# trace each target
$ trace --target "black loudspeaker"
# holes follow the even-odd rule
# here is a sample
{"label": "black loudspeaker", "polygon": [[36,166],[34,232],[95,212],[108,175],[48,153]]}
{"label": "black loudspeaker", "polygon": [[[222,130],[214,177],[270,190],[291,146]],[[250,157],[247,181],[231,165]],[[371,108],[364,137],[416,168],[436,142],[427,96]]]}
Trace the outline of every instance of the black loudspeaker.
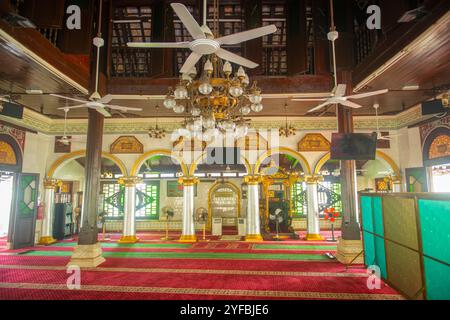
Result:
{"label": "black loudspeaker", "polygon": [[57,203],[59,204],[55,204],[54,216],[53,231],[53,238],[57,240],[64,240],[65,233],[66,213],[66,206],[65,204]]}
{"label": "black loudspeaker", "polygon": [[443,106],[442,100],[438,99],[440,100],[435,100],[423,102],[422,105],[422,115],[429,115],[446,113],[446,112],[450,111],[450,109]]}
{"label": "black loudspeaker", "polygon": [[14,103],[8,102],[0,102],[3,108],[0,107],[0,115],[6,116],[14,118],[21,119],[23,118],[23,106]]}

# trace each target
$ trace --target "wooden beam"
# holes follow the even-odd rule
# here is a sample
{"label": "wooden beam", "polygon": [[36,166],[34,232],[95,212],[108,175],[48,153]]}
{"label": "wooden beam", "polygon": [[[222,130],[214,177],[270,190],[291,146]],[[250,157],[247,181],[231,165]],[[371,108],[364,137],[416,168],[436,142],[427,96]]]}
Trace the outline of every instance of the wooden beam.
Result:
{"label": "wooden beam", "polygon": [[287,0],[287,53],[288,75],[293,75],[301,73],[305,71],[307,67],[307,34],[306,11],[306,0]]}
{"label": "wooden beam", "polygon": [[[249,75],[261,75],[263,72],[262,68],[263,50],[263,42],[262,38],[258,38],[244,43],[243,52],[246,58],[259,64],[258,68],[248,70]],[[260,27],[262,26],[262,0],[244,0],[243,3],[245,14],[245,30],[248,30]]]}
{"label": "wooden beam", "polygon": [[327,34],[329,31],[329,24],[328,20],[329,4],[327,0],[313,0],[312,3],[312,8],[314,23],[315,45],[315,59],[314,57],[315,65],[315,73],[318,75],[330,75],[330,63],[329,46],[329,42],[327,39]]}

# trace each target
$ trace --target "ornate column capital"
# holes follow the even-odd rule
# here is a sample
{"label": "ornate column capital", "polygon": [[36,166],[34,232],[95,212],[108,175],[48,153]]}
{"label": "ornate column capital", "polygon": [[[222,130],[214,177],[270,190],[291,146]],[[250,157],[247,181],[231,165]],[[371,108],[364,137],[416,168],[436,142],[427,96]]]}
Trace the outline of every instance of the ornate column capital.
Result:
{"label": "ornate column capital", "polygon": [[308,184],[317,184],[324,181],[324,177],[321,175],[308,175],[304,177],[304,181]]}
{"label": "ornate column capital", "polygon": [[118,183],[126,187],[134,187],[138,184],[142,182],[142,179],[139,177],[133,176],[129,176],[131,177],[122,177],[118,179]]}
{"label": "ornate column capital", "polygon": [[400,176],[392,176],[392,178],[391,179],[393,184],[401,184],[402,180],[402,177]]}
{"label": "ornate column capital", "polygon": [[244,177],[244,182],[249,185],[257,185],[263,182],[263,178],[262,177],[258,175],[252,176],[249,175]]}
{"label": "ornate column capital", "polygon": [[179,177],[178,182],[178,183],[183,185],[184,186],[191,186],[195,185],[199,183],[199,179],[196,177],[191,176],[189,177]]}
{"label": "ornate column capital", "polygon": [[48,179],[44,179],[43,183],[44,187],[44,189],[51,189],[55,190],[58,187],[62,185],[62,181],[60,180],[54,179],[50,179],[46,178]]}

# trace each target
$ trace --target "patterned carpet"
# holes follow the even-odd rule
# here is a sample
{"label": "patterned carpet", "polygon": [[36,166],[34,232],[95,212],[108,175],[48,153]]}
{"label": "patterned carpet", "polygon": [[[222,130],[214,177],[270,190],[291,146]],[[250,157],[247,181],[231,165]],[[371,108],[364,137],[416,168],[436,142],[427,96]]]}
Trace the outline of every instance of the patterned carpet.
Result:
{"label": "patterned carpet", "polygon": [[[172,299],[181,300],[204,299],[358,299],[366,300],[379,299],[403,299],[396,292],[385,284],[378,290],[370,290],[367,286],[367,274],[363,266],[352,266],[347,272],[345,266],[328,258],[324,253],[336,251],[336,243],[295,241],[252,243],[219,241],[215,240],[191,244],[157,241],[162,233],[140,234],[142,241],[132,245],[120,245],[113,241],[103,241],[102,245],[105,262],[97,268],[81,270],[81,290],[70,290],[67,286],[68,273],[66,267],[76,243],[72,241],[65,241],[49,246],[37,246],[33,248],[12,251],[5,248],[0,253],[0,299],[87,299],[94,300],[117,299]],[[114,234],[109,238],[116,239],[120,236]],[[3,243],[0,238],[0,250]]]}

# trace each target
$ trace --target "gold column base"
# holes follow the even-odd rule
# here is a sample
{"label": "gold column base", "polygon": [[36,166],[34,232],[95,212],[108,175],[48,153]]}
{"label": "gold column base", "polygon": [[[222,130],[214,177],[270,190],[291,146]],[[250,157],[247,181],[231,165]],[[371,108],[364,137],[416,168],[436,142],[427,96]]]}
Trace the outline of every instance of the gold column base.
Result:
{"label": "gold column base", "polygon": [[339,238],[338,240],[336,257],[338,261],[346,265],[351,263],[356,264],[364,264],[364,255],[360,253],[363,251],[363,247],[362,240],[346,240]]}
{"label": "gold column base", "polygon": [[307,234],[306,237],[306,241],[321,241],[326,240],[319,234]]}
{"label": "gold column base", "polygon": [[46,237],[41,237],[38,243],[40,245],[49,245],[53,244],[57,242],[58,241],[51,236],[44,236]]}
{"label": "gold column base", "polygon": [[140,239],[138,237],[134,236],[123,236],[119,239],[118,243],[121,244],[130,244],[137,243]]}
{"label": "gold column base", "polygon": [[102,254],[101,243],[97,243],[92,245],[77,245],[74,249],[71,259],[67,266],[77,265],[81,268],[94,268],[106,261]]}
{"label": "gold column base", "polygon": [[182,235],[178,241],[181,242],[197,242],[197,236],[195,235]]}
{"label": "gold column base", "polygon": [[248,242],[260,242],[264,241],[262,236],[259,234],[255,234],[257,235],[246,235],[245,237],[245,241]]}

